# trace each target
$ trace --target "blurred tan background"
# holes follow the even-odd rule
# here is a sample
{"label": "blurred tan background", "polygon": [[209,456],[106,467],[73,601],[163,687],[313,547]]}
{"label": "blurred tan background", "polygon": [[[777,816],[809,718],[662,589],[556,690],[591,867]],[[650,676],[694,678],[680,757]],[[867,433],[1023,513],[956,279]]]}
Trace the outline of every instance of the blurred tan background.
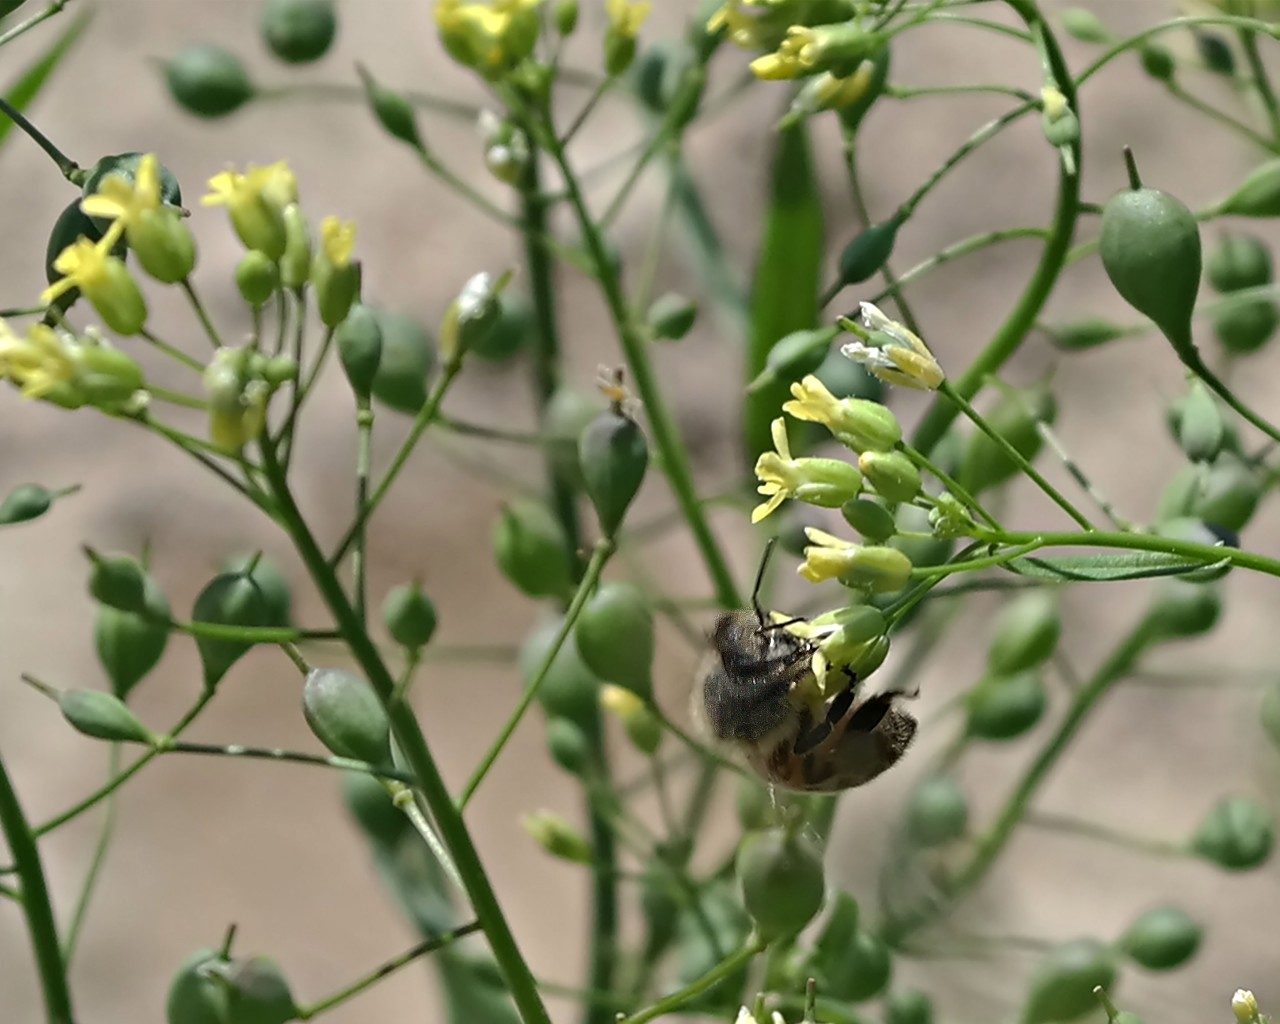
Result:
{"label": "blurred tan background", "polygon": [[[387,84],[482,99],[477,86],[442,56],[426,0],[347,0],[338,46],[318,65],[291,71],[269,60],[256,34],[257,0],[102,0],[90,33],[32,111],[41,127],[82,163],[121,150],[154,150],[178,174],[192,207],[206,178],[226,164],[289,158],[313,216],[331,211],[358,220],[367,296],[432,323],[467,276],[518,262],[512,237],[458,204],[354,104],[260,102],[221,122],[199,123],[172,106],[150,61],[200,39],[240,52],[261,84],[354,80],[353,61],[365,60]],[[190,950],[217,942],[229,921],[239,922],[238,950],[274,954],[305,1001],[408,946],[413,936],[379,888],[362,840],[348,825],[332,775],[300,767],[172,758],[153,765],[122,792],[120,831],[72,973],[82,1024],[159,1021],[170,975]],[[98,784],[107,752],[66,728],[53,708],[17,681],[22,670],[66,686],[100,686],[80,542],[111,550],[152,543],[154,572],[181,614],[224,556],[263,547],[294,580],[298,621],[318,625],[325,617],[275,529],[203,473],[136,430],[3,395],[0,491],[27,480],[85,486],[40,523],[0,534],[0,744],[32,819],[43,820]],[[1152,1022],[1225,1020],[1232,989],[1253,985],[1265,1007],[1280,1008],[1280,870],[1274,865],[1234,878],[1192,862],[1153,862],[1094,843],[1026,832],[956,922],[974,932],[1113,937],[1145,907],[1173,900],[1211,923],[1201,956],[1187,970],[1159,979],[1127,971],[1120,997]],[[1166,838],[1182,838],[1222,793],[1250,793],[1280,810],[1280,758],[1257,727],[1257,692],[1232,688],[1169,692],[1120,687],[1090,723],[1037,804]],[[383,512],[372,542],[372,594],[421,573],[441,612],[440,643],[517,643],[538,612],[503,581],[489,556],[489,532],[503,493],[424,445]],[[545,755],[539,717],[528,717],[467,815],[503,903],[539,975],[572,984],[582,977],[586,874],[543,858],[517,825],[518,814],[544,805],[578,819],[578,799]],[[1180,368],[1162,345],[1149,338],[1063,361],[1057,368],[1061,436],[1123,511],[1142,520],[1180,460],[1159,411],[1180,386]],[[1231,186],[1257,157],[1234,137],[1165,100],[1131,60],[1120,60],[1083,92],[1087,199],[1102,201],[1121,183],[1120,145],[1135,147],[1147,180],[1199,206]],[[1046,222],[1052,202],[1052,158],[1032,118],[981,150],[922,206],[900,238],[899,268],[975,230]],[[741,276],[752,266],[777,91],[763,87],[692,135],[688,156]],[[738,465],[732,423],[742,343],[704,314],[689,339],[655,353],[709,494],[731,480]],[[881,102],[864,127],[862,155],[872,213],[883,216],[972,130],[1008,106],[999,98]],[[1015,242],[942,269],[916,290],[918,311],[943,366],[962,367],[1004,316],[1034,259],[1033,245]],[[47,229],[72,193],[32,144],[15,136],[0,154],[0,305],[23,305],[39,291]],[[451,783],[463,781],[519,690],[514,667],[432,666],[415,691],[426,729]],[[264,649],[243,660],[192,735],[197,739],[314,748],[298,710],[299,678],[280,653]],[[902,768],[842,800],[830,874],[870,900],[888,828],[909,788],[954,726],[926,730]],[[969,29],[913,31],[894,52],[893,81],[906,85],[1002,80],[1035,91],[1041,82],[1030,52]],[[333,373],[312,408],[297,462],[298,493],[321,533],[332,539],[347,523],[354,452],[345,387]],[[1159,651],[1152,664],[1276,668],[1280,586],[1237,572],[1227,582],[1227,625],[1209,640]],[[1008,1019],[1021,996],[1030,959],[1014,953],[989,963],[902,963],[900,977],[935,996],[941,1021]],[[1091,668],[1142,605],[1143,585],[1069,592],[1066,644],[1079,667]],[[617,360],[599,295],[588,280],[564,272],[562,313],[571,382],[588,388],[598,363]],[[976,602],[921,682],[924,716],[977,677],[994,599]],[[327,1017],[336,1024],[439,1020],[428,971],[413,966]],[[532,422],[524,371],[467,371],[448,407],[475,420],[516,427]],[[229,276],[239,250],[219,213],[196,212],[200,284],[225,330],[246,328]],[[25,932],[14,908],[0,906],[0,1021],[26,1024],[40,1015]],[[136,700],[145,719],[160,726],[186,706],[199,684],[194,646],[177,639]],[[1037,744],[1034,739],[973,756],[963,772],[978,818],[998,802]],[[59,911],[66,916],[91,852],[96,822],[82,821],[43,845]],[[1055,295],[1048,319],[1096,314],[1130,319],[1094,262],[1072,270]],[[623,99],[607,101],[574,147],[582,167],[640,139],[644,128]],[[505,188],[484,176],[472,130],[424,117],[431,144],[499,203]],[[833,251],[855,231],[834,135],[817,135]],[[680,536],[653,547],[652,563],[672,593],[701,597],[709,588]],[[697,656],[664,635],[659,696],[674,715],[684,713]],[[1280,355],[1273,347],[1238,373],[1239,389],[1266,413],[1280,400]],[[614,239],[637,256],[661,196],[659,176],[646,176]],[[1112,0],[1088,5],[1119,32],[1167,16],[1158,0]],[[715,523],[745,581],[760,545],[738,513],[719,514]],[[1060,522],[1056,511],[1022,488],[1009,515],[1019,526]],[[573,58],[594,67],[601,13],[587,0]],[[1249,546],[1274,554],[1280,539],[1272,500],[1245,534]],[[1038,339],[1009,368],[1010,380],[1031,380],[1056,360]],[[676,33],[687,4],[658,0],[645,39]],[[0,76],[10,79],[55,27],[5,51]],[[158,322],[173,336],[189,325],[181,308],[156,302]],[[641,497],[649,513],[670,507],[656,472]],[[661,283],[697,291],[679,259],[669,259]],[[378,451],[389,454],[405,424],[386,414]],[[531,484],[539,481],[518,451],[499,455]],[[729,51],[718,59],[722,84],[740,68]],[[1089,59],[1089,48],[1068,40],[1073,67]],[[894,396],[906,421],[920,403]],[[1273,223],[1250,229],[1278,242]]]}

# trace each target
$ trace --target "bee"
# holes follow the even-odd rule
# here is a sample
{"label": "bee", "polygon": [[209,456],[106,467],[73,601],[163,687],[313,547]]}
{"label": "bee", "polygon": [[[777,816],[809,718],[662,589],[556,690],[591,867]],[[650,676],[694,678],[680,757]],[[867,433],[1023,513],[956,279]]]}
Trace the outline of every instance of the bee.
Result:
{"label": "bee", "polygon": [[877,777],[902,758],[917,729],[916,719],[896,705],[899,693],[879,693],[860,700],[859,681],[851,672],[848,685],[826,701],[815,703],[801,684],[810,674],[816,644],[787,632],[785,627],[799,620],[769,622],[757,597],[769,552],[766,548],[752,597],[753,610],[726,613],[717,620],[710,636],[715,662],[703,678],[701,693],[706,723],[718,739],[738,746],[750,767],[766,781],[787,789],[808,792],[831,792],[859,786]]}

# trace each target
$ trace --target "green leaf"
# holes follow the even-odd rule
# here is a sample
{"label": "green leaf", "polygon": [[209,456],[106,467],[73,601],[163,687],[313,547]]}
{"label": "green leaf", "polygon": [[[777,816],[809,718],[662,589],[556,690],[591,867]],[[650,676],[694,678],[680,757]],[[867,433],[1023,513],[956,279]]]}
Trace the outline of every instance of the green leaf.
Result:
{"label": "green leaf", "polygon": [[[812,162],[807,129],[802,122],[778,133],[778,147],[773,160],[770,198],[755,273],[751,299],[751,319],[745,382],[755,380],[764,370],[772,347],[793,332],[815,327],[818,320],[824,241],[822,204]],[[748,394],[745,399],[744,439],[749,463],[753,464],[758,454],[772,448],[769,427],[789,393],[787,381],[778,381]]]}
{"label": "green leaf", "polygon": [[[1148,551],[1135,551],[1116,554],[1070,555],[1049,557],[1029,556],[1012,559],[1002,567],[1016,574],[1058,582],[1067,581],[1094,581],[1109,582],[1181,575],[1204,569],[1207,563],[1168,553]],[[1211,564],[1215,567],[1229,564],[1225,560]]]}
{"label": "green leaf", "polygon": [[[85,9],[77,15],[40,58],[36,60],[6,93],[5,98],[9,104],[19,111],[25,110],[39,93],[54,70],[67,54],[88,24],[92,16],[92,9]],[[6,117],[0,117],[0,146],[15,126],[13,121]]]}

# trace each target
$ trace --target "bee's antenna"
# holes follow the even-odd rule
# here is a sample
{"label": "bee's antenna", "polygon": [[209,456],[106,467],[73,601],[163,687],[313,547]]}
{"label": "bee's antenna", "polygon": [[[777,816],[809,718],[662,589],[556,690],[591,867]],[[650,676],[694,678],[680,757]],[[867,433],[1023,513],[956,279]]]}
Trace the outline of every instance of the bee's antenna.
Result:
{"label": "bee's antenna", "polygon": [[767,541],[761,557],[751,596],[751,602],[761,628],[765,625],[766,617],[759,598],[768,564],[776,542],[776,537],[771,537]]}

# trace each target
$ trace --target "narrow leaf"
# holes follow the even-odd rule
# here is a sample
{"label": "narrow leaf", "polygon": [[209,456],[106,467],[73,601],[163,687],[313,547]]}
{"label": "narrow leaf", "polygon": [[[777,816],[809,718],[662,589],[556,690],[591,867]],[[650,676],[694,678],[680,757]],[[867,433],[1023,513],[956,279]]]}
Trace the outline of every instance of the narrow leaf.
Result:
{"label": "narrow leaf", "polygon": [[[70,50],[92,18],[92,9],[85,9],[76,16],[40,58],[36,60],[6,93],[5,98],[9,104],[19,111],[24,111],[37,96],[53,72]],[[0,116],[0,146],[14,127],[14,122],[8,118]]]}
{"label": "narrow leaf", "polygon": [[[1029,556],[1012,559],[1002,567],[1016,574],[1052,581],[1095,581],[1107,582],[1182,575],[1206,568],[1206,563],[1163,552],[1138,551],[1116,554],[1070,555],[1049,557]],[[1216,567],[1229,564],[1224,560],[1208,567]]]}

